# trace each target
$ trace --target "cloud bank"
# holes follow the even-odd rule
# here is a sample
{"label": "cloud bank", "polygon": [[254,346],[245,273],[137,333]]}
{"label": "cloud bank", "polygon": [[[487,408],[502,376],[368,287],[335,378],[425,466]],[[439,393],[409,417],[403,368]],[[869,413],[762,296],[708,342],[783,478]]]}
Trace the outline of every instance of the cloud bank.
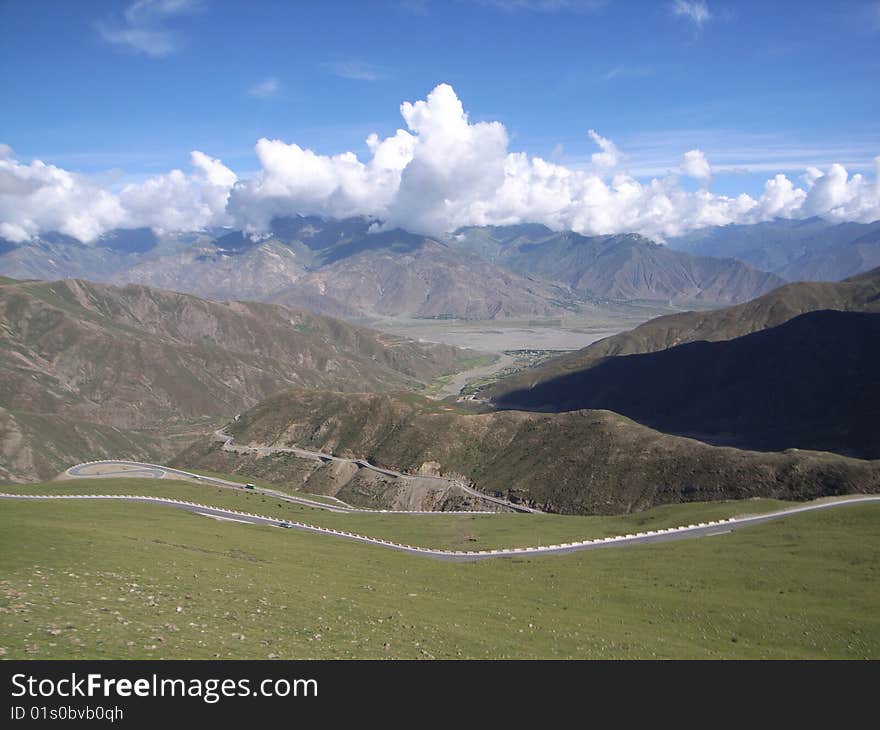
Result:
{"label": "cloud bank", "polygon": [[702,182],[699,191],[684,190],[674,174],[641,182],[625,172],[625,156],[612,141],[592,129],[587,133],[597,147],[589,169],[577,170],[519,151],[510,151],[507,130],[501,122],[471,122],[452,86],[440,84],[423,100],[403,103],[400,108],[405,127],[383,139],[372,133],[366,141],[370,156],[364,161],[351,151],[329,156],[280,140],[260,139],[254,148],[261,168],[254,176],[241,180],[219,160],[199,151],[191,152],[191,171],[175,170],[114,192],[103,189],[88,178],[38,160],[27,164],[16,160],[10,148],[0,144],[0,236],[18,243],[54,229],[89,243],[113,228],[150,227],[160,232],[200,230],[210,226],[231,225],[256,235],[266,231],[274,217],[300,214],[330,217],[367,216],[382,222],[383,227],[402,227],[417,233],[436,235],[467,225],[497,225],[534,222],[591,235],[634,231],[659,240],[699,227],[818,215],[836,221],[872,221],[880,218],[880,157],[875,158],[874,178],[853,174],[837,163],[824,170],[809,167],[797,183],[780,173],[766,182],[760,197],[715,195],[708,190],[712,169],[705,153],[695,148],[682,154],[681,172]]}
{"label": "cloud bank", "polygon": [[236,175],[218,161],[198,151],[191,152],[192,174],[176,170],[141,183],[127,185],[118,193],[107,192],[86,177],[37,160],[27,165],[15,160],[9,147],[0,144],[0,237],[16,242],[21,242],[51,231],[57,231],[88,243],[112,229],[149,227],[159,232],[199,230],[212,225],[224,225],[232,222],[226,213],[228,197],[236,182]]}

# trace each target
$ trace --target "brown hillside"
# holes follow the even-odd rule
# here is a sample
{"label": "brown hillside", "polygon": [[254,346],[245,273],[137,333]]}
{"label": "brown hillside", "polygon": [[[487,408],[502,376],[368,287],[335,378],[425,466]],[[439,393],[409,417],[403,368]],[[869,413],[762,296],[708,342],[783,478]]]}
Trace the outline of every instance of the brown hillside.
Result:
{"label": "brown hillside", "polygon": [[[826,495],[880,490],[880,462],[862,461],[819,452],[762,453],[707,445],[690,439],[662,434],[609,411],[578,411],[556,414],[511,411],[473,414],[411,394],[350,394],[333,392],[291,391],[274,396],[247,412],[230,429],[239,444],[305,447],[351,457],[365,457],[377,464],[414,473],[437,469],[445,475],[464,475],[482,490],[560,513],[607,514],[635,511],[665,503],[758,497],[805,499]],[[192,451],[189,457],[213,463],[210,456]]]}
{"label": "brown hillside", "polygon": [[[0,285],[0,407],[16,414],[49,414],[73,420],[125,429],[167,430],[194,419],[225,419],[280,390],[292,387],[383,390],[419,387],[440,374],[455,369],[467,353],[448,346],[416,343],[320,316],[275,305],[234,302],[219,303],[141,286],[114,287],[75,280],[52,282],[19,282]],[[104,450],[65,450],[65,460],[94,457]],[[18,477],[47,476],[44,470],[27,470]]]}

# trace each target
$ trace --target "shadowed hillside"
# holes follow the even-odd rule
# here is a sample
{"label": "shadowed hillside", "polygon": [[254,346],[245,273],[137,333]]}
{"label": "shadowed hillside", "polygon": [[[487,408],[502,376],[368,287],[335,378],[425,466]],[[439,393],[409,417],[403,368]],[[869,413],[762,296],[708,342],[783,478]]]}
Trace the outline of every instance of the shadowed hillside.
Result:
{"label": "shadowed hillside", "polygon": [[652,353],[609,358],[593,367],[542,382],[531,389],[509,392],[497,400],[499,406],[556,411],[600,408],[612,410],[666,432],[684,433],[746,447],[777,450],[793,447],[834,451],[866,458],[880,458],[880,441],[877,437],[880,409],[880,314],[823,310],[801,315],[779,326],[725,342],[695,342]]}
{"label": "shadowed hillside", "polygon": [[529,389],[547,380],[595,366],[608,357],[652,352],[694,341],[723,341],[779,325],[805,312],[824,310],[880,312],[880,267],[838,283],[820,282],[800,282],[783,286],[763,296],[743,304],[711,311],[687,312],[657,317],[629,331],[603,339],[577,351],[547,361],[538,366],[499,381],[484,390],[482,396],[499,400],[512,391]]}

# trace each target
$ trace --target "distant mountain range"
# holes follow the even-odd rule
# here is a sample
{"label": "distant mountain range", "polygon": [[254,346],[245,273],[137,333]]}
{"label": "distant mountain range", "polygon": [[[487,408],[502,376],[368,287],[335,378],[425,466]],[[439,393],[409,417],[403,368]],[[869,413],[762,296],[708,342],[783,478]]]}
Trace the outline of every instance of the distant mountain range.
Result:
{"label": "distant mountain range", "polygon": [[362,242],[360,250],[346,251],[329,258],[330,262],[310,272],[294,283],[270,295],[271,301],[329,311],[348,312],[350,316],[407,316],[423,318],[504,319],[508,318],[557,316],[593,307],[588,297],[566,286],[517,273],[476,256],[465,255],[441,242],[398,231],[367,236]]}
{"label": "distant mountain range", "polygon": [[451,244],[505,266],[516,272],[563,283],[575,291],[612,299],[635,300],[662,300],[672,304],[699,303],[734,303],[748,300],[785,283],[783,279],[733,260],[690,255],[656,243],[636,234],[586,237],[569,231],[555,232],[542,225],[529,224],[515,226],[468,228],[460,230],[449,239]]}
{"label": "distant mountain range", "polygon": [[814,217],[801,220],[778,220],[748,225],[731,225],[701,229],[667,241],[671,248],[697,255],[719,257],[732,257],[751,264],[760,269],[775,273],[790,281],[836,281],[880,266],[880,221],[866,224],[848,222],[837,224]]}
{"label": "distant mountain range", "polygon": [[727,304],[751,299],[784,283],[782,279],[736,260],[693,256],[633,235],[586,237],[568,232],[555,233],[542,226],[467,228],[440,241],[399,230],[374,232],[366,219],[326,220],[310,217],[276,219],[268,236],[253,238],[238,231],[216,230],[199,233],[157,235],[148,230],[114,231],[89,246],[57,233],[18,245],[0,240],[0,274],[18,278],[53,279],[74,277],[120,284],[138,283],[218,300],[249,299],[297,306],[333,316],[356,319],[392,316],[480,319],[555,317],[592,310],[609,302],[639,300],[677,306]]}
{"label": "distant mountain range", "polygon": [[474,353],[448,346],[414,342],[311,313],[270,304],[208,301],[191,296],[132,284],[123,288],[74,280],[54,282],[24,282],[0,279],[0,479],[49,478],[74,462],[109,455],[168,457],[180,448],[170,442],[175,433],[185,442],[186,431],[229,416],[284,388],[297,387],[380,391],[421,388],[437,376],[457,369]]}

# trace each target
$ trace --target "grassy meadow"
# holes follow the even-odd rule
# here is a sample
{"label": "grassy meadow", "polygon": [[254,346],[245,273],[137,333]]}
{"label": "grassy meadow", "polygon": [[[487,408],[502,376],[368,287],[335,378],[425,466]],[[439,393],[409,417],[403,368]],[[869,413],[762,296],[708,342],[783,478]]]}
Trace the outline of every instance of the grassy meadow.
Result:
{"label": "grassy meadow", "polygon": [[[767,499],[670,505],[628,515],[599,516],[534,515],[515,513],[460,515],[437,514],[419,515],[336,513],[283,501],[266,494],[169,479],[107,478],[87,479],[83,478],[30,485],[6,485],[1,490],[13,493],[54,494],[120,494],[168,497],[353,532],[373,537],[425,547],[461,550],[475,550],[546,545],[651,530],[781,509],[794,503]],[[281,491],[278,485],[269,487]]]}
{"label": "grassy meadow", "polygon": [[[447,563],[313,534],[213,520],[161,506],[115,502],[4,502],[0,502],[0,653],[6,658],[667,658],[878,658],[880,649],[880,505],[856,505],[797,516],[711,538],[553,556]],[[506,515],[480,517],[339,515],[282,503],[260,495],[163,480],[106,479],[4,487],[4,491],[161,494],[329,525],[432,546],[524,545],[674,524],[779,507],[766,501],[671,506],[621,518]]]}

